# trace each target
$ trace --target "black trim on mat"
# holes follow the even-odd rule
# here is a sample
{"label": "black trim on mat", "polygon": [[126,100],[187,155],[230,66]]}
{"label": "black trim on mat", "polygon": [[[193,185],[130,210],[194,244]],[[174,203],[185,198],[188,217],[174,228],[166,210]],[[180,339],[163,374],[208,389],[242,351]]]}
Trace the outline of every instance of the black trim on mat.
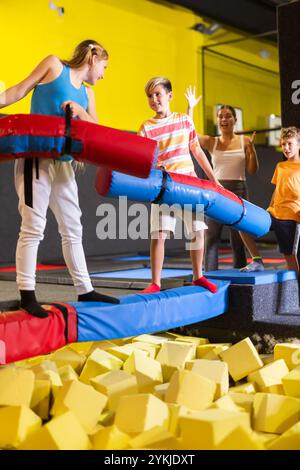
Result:
{"label": "black trim on mat", "polygon": [[25,204],[29,207],[33,208],[33,190],[32,186],[33,170],[33,160],[31,159],[25,159],[24,166],[24,194]]}
{"label": "black trim on mat", "polygon": [[53,306],[59,310],[60,310],[64,318],[65,324],[64,336],[65,336],[66,343],[68,343],[68,310],[65,306],[58,303],[51,303],[47,305],[49,305]]}
{"label": "black trim on mat", "polygon": [[65,141],[64,154],[70,155],[71,153],[72,142],[71,133],[72,132],[71,125],[71,117],[72,117],[70,105],[69,104],[66,106],[65,115],[65,127],[66,125],[65,134]]}

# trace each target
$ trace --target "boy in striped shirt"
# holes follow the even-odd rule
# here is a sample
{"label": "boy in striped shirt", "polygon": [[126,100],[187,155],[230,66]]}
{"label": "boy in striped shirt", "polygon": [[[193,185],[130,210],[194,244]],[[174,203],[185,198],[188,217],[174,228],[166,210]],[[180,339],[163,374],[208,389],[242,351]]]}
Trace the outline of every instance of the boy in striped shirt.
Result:
{"label": "boy in striped shirt", "polygon": [[[186,114],[172,112],[170,108],[170,102],[172,98],[172,86],[170,81],[163,77],[155,77],[148,81],[145,88],[150,108],[155,112],[155,117],[144,122],[139,130],[140,135],[158,141],[158,148],[157,169],[162,167],[167,171],[196,177],[190,151],[210,180],[219,184],[207,159],[199,144],[197,136],[192,119]],[[193,285],[201,286],[215,293],[217,290],[217,286],[203,276],[202,269],[204,246],[204,229],[208,228],[204,221],[185,216],[185,211],[174,211],[174,216],[164,212],[163,206],[152,204],[151,209],[151,245],[150,250],[152,277],[152,283],[142,293],[154,293],[160,291],[160,284],[161,271],[163,266],[165,241],[169,232],[175,233],[176,218],[182,217],[192,242],[190,252],[193,268]]]}

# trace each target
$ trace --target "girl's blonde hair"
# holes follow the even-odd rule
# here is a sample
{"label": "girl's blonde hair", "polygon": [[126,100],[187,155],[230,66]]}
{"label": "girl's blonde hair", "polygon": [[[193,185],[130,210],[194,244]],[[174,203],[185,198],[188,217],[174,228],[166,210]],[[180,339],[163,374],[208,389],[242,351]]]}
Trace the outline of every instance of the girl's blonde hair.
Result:
{"label": "girl's blonde hair", "polygon": [[283,128],[281,129],[280,140],[281,141],[285,139],[294,138],[296,138],[299,144],[300,142],[300,129],[294,126],[290,126],[292,127]]}
{"label": "girl's blonde hair", "polygon": [[[62,60],[63,63],[71,68],[76,69],[82,66],[87,63],[91,64],[93,56],[97,56],[99,60],[108,60],[109,56],[107,50],[100,44],[94,40],[85,40],[78,44],[74,51],[72,58],[69,60]],[[84,163],[75,161],[73,161],[73,166],[75,171],[79,171],[83,172],[85,168]]]}
{"label": "girl's blonde hair", "polygon": [[63,63],[74,69],[80,68],[83,65],[87,63],[91,63],[93,56],[97,56],[99,60],[108,60],[109,56],[107,51],[102,45],[97,42],[93,40],[86,40],[78,44],[74,51],[72,58],[69,60],[62,60]]}

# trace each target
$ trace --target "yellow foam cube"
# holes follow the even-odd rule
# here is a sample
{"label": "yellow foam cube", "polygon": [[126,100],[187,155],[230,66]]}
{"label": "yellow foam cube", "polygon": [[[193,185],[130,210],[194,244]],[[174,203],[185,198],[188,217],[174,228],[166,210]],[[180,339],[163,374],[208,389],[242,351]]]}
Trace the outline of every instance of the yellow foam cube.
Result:
{"label": "yellow foam cube", "polygon": [[91,443],[84,429],[72,412],[68,411],[54,418],[35,432],[31,433],[19,447],[20,450],[87,450],[91,449]]}
{"label": "yellow foam cube", "polygon": [[217,399],[224,395],[228,393],[229,388],[229,384],[228,367],[226,363],[218,360],[213,361],[202,359],[197,359],[194,363],[191,370],[196,373],[213,381],[216,385],[216,390],[214,399]]}
{"label": "yellow foam cube", "polygon": [[32,395],[34,388],[34,381],[35,377],[33,371],[24,369],[19,369],[12,367],[6,367],[0,369],[0,406],[17,406],[19,405],[30,406]]}
{"label": "yellow foam cube", "polygon": [[123,450],[128,449],[130,439],[129,435],[121,431],[114,425],[107,427],[100,430],[91,437],[92,444],[94,450]]}
{"label": "yellow foam cube", "polygon": [[161,345],[169,341],[168,338],[162,336],[156,335],[142,334],[132,339],[132,343],[137,341],[140,342],[144,342],[156,345]]}
{"label": "yellow foam cube", "polygon": [[294,369],[282,378],[282,383],[285,395],[294,397],[299,398],[300,398],[300,369]]}
{"label": "yellow foam cube", "polygon": [[253,432],[257,438],[262,444],[264,447],[265,449],[273,440],[278,438],[278,434],[272,433],[268,433],[253,431]]}
{"label": "yellow foam cube", "polygon": [[286,363],[289,370],[291,370],[297,366],[300,365],[300,344],[298,343],[277,343],[274,348],[274,360],[283,359],[284,359]]}
{"label": "yellow foam cube", "polygon": [[136,341],[132,343],[131,342],[131,347],[140,350],[145,351],[150,358],[155,359],[156,355],[160,348],[160,346],[158,345],[148,343],[144,342]]}
{"label": "yellow foam cube", "polygon": [[179,437],[180,432],[179,423],[181,417],[193,413],[193,411],[182,405],[180,405],[172,403],[167,403],[167,405],[169,409],[169,424],[168,429],[174,436]]}
{"label": "yellow foam cube", "polygon": [[288,429],[278,438],[273,440],[267,444],[267,450],[300,450],[300,422],[298,422]]}
{"label": "yellow foam cube", "polygon": [[162,368],[160,363],[156,360],[150,358],[146,356],[141,351],[135,350],[131,355],[125,362],[123,366],[124,371],[136,376],[138,388],[139,392],[143,393],[152,392],[155,385],[163,383]]}
{"label": "yellow foam cube", "polygon": [[123,361],[111,354],[106,351],[98,349],[95,349],[92,353],[88,358],[84,366],[80,375],[80,379],[83,383],[90,384],[90,379],[104,373],[108,372],[112,370],[119,370],[123,365]]}
{"label": "yellow foam cube", "polygon": [[278,384],[274,385],[271,385],[262,389],[261,391],[265,393],[276,394],[281,395],[285,395],[284,389],[282,384]]}
{"label": "yellow foam cube", "polygon": [[104,429],[104,426],[98,422],[91,432],[88,433],[89,437],[92,438],[92,436],[98,432],[99,430]]}
{"label": "yellow foam cube", "polygon": [[82,383],[78,381],[69,381],[64,384],[57,395],[53,406],[51,410],[51,414],[56,416],[61,414],[68,410],[72,411],[85,430],[89,432],[94,428],[98,420],[98,418],[103,410],[107,402],[107,397],[93,389],[93,387]]}
{"label": "yellow foam cube", "polygon": [[102,340],[100,341],[96,341],[92,342],[89,349],[87,353],[87,356],[90,356],[93,352],[96,349],[105,350],[105,351],[109,349],[110,348],[115,346],[115,343],[111,341],[107,340]]}
{"label": "yellow foam cube", "polygon": [[194,359],[195,355],[195,350],[196,346],[192,343],[188,343],[172,341],[167,341],[169,342],[163,344],[161,348],[156,357],[156,360],[160,362],[162,366],[163,376],[164,383],[165,382],[169,381],[172,376],[174,372],[185,367],[185,362]]}
{"label": "yellow foam cube", "polygon": [[195,344],[191,343],[179,342],[173,341],[169,341],[163,344],[156,358],[161,364],[165,364],[173,366],[178,366],[183,368],[187,360],[195,359],[195,354],[196,348]]}
{"label": "yellow foam cube", "polygon": [[249,382],[242,384],[233,386],[229,388],[229,392],[238,393],[254,394],[257,392],[253,383],[247,383]]}
{"label": "yellow foam cube", "polygon": [[244,410],[244,409],[236,405],[230,396],[231,395],[225,395],[215,401],[211,406],[211,409],[215,408],[220,409],[231,411],[239,412]]}
{"label": "yellow foam cube", "polygon": [[272,354],[259,354],[259,355],[261,359],[264,364],[265,365],[266,365],[274,361],[274,355]]}
{"label": "yellow foam cube", "polygon": [[258,393],[254,396],[253,411],[253,426],[254,430],[258,431],[274,433],[283,433],[290,427],[300,420],[300,401],[298,398],[288,397],[280,395],[262,393]]}
{"label": "yellow foam cube", "polygon": [[187,407],[194,410],[202,410],[208,407],[212,404],[214,397],[216,388],[216,384],[212,381],[194,372],[185,370],[181,370],[174,373],[171,380],[165,396],[165,401],[169,403],[176,403]]}
{"label": "yellow foam cube", "polygon": [[153,392],[152,392],[154,396],[155,396],[163,401],[165,400],[165,395],[167,390],[169,386],[169,382],[161,384],[159,384],[154,386]]}
{"label": "yellow foam cube", "polygon": [[175,341],[191,343],[198,345],[196,346],[201,345],[208,344],[209,342],[210,341],[206,338],[197,337],[187,336],[178,336],[175,340]]}
{"label": "yellow foam cube", "polygon": [[116,413],[115,420],[115,425],[122,431],[132,436],[134,436],[156,426],[160,426],[167,430],[169,422],[169,410],[166,404],[151,394],[139,394],[137,395],[130,395],[121,397]]}
{"label": "yellow foam cube", "polygon": [[187,370],[192,370],[193,366],[197,360],[198,359],[192,359],[194,360],[186,361],[184,368]]}
{"label": "yellow foam cube", "polygon": [[49,415],[50,400],[51,394],[51,384],[50,380],[44,379],[36,379],[34,383],[34,388],[31,400],[30,406],[37,415],[44,420],[48,419]]}
{"label": "yellow foam cube", "polygon": [[106,410],[102,412],[98,419],[98,424],[100,424],[104,426],[109,426],[114,424],[115,414],[115,410]]}
{"label": "yellow foam cube", "polygon": [[87,355],[90,350],[91,346],[92,346],[93,342],[89,341],[89,342],[70,343],[68,345],[69,348],[79,353],[80,354]]}
{"label": "yellow foam cube", "polygon": [[216,449],[219,450],[264,450],[264,447],[261,441],[256,435],[249,427],[243,426],[239,426],[231,432],[217,445]]}
{"label": "yellow foam cube", "polygon": [[37,377],[40,373],[43,373],[49,371],[47,370],[52,370],[57,373],[57,366],[54,361],[52,361],[49,359],[45,359],[45,356],[40,356],[39,361],[28,361],[28,368],[33,371]]}
{"label": "yellow foam cube", "polygon": [[218,346],[213,349],[204,355],[202,359],[211,360],[219,360],[220,358],[220,353],[228,349],[230,347],[222,345],[224,346]]}
{"label": "yellow foam cube", "polygon": [[247,413],[235,412],[217,409],[207,409],[180,418],[180,424],[183,450],[184,449],[214,450],[221,442],[228,435],[236,428],[241,425],[248,427],[249,423],[249,416]]}
{"label": "yellow foam cube", "polygon": [[180,448],[179,443],[175,436],[167,430],[157,426],[142,433],[137,436],[132,438],[129,443],[131,449],[160,449],[175,450]]}
{"label": "yellow foam cube", "polygon": [[254,397],[255,395],[254,394],[244,393],[238,392],[238,393],[230,391],[228,395],[229,395],[232,400],[237,406],[242,408],[247,412],[251,413],[253,406]]}
{"label": "yellow foam cube", "polygon": [[42,423],[40,417],[35,414],[32,410],[25,406],[9,406],[0,408],[0,448],[4,449],[7,448],[17,448],[21,442],[25,440],[28,435],[40,428]]}
{"label": "yellow foam cube", "polygon": [[[114,339],[110,341],[116,346],[120,346],[124,345],[128,343],[128,338],[117,338],[119,339]],[[131,342],[132,342],[131,338],[130,341]]]}
{"label": "yellow foam cube", "polygon": [[61,388],[63,384],[58,371],[50,370],[45,371],[45,372],[37,374],[36,377],[37,378],[41,380],[49,380],[51,385],[51,391],[53,395],[54,399]]}
{"label": "yellow foam cube", "polygon": [[60,376],[62,383],[63,384],[68,381],[73,380],[78,380],[78,375],[75,371],[69,364],[59,367],[58,372]]}
{"label": "yellow foam cube", "polygon": [[[123,361],[124,362],[138,349],[131,344],[128,344],[120,346],[115,346],[107,350],[109,353],[117,357]],[[139,349],[139,352],[143,354],[144,356],[149,357],[151,354],[149,350],[143,350]]]}
{"label": "yellow foam cube", "polygon": [[283,359],[279,359],[264,366],[260,369],[248,375],[247,380],[255,384],[256,389],[259,391],[263,391],[267,387],[275,385],[281,384],[282,379],[289,371],[288,367]]}
{"label": "yellow foam cube", "polygon": [[253,344],[249,338],[246,338],[232,346],[226,350],[220,353],[220,358],[228,364],[229,372],[234,381],[237,381],[247,376],[251,373],[262,367],[263,367],[263,363],[258,354]]}
{"label": "yellow foam cube", "polygon": [[108,401],[107,405],[110,410],[115,410],[118,404],[119,400],[122,395],[136,394],[138,393],[137,378],[134,376],[124,371],[120,370],[115,370],[98,376],[90,380],[91,385],[99,392],[107,396],[108,397]]}
{"label": "yellow foam cube", "polygon": [[86,360],[86,356],[75,351],[71,348],[67,347],[62,349],[61,349],[51,354],[51,358],[54,363],[55,361],[55,363],[58,369],[59,368],[66,365],[70,365],[74,370],[75,372],[80,373]]}
{"label": "yellow foam cube", "polygon": [[198,345],[196,348],[196,358],[199,359],[204,358],[205,355],[217,348],[222,347],[230,347],[231,345],[231,343],[208,343],[210,344],[206,344]]}

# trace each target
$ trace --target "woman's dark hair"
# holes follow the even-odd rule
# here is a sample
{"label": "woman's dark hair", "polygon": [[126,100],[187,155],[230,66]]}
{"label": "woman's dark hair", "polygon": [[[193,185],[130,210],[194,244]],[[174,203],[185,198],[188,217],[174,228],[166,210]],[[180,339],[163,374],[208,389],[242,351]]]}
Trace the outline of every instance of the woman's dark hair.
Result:
{"label": "woman's dark hair", "polygon": [[229,105],[221,105],[219,109],[218,108],[218,112],[217,115],[219,112],[220,111],[224,109],[229,109],[235,119],[237,119],[236,112],[234,108],[235,107],[233,107]]}

